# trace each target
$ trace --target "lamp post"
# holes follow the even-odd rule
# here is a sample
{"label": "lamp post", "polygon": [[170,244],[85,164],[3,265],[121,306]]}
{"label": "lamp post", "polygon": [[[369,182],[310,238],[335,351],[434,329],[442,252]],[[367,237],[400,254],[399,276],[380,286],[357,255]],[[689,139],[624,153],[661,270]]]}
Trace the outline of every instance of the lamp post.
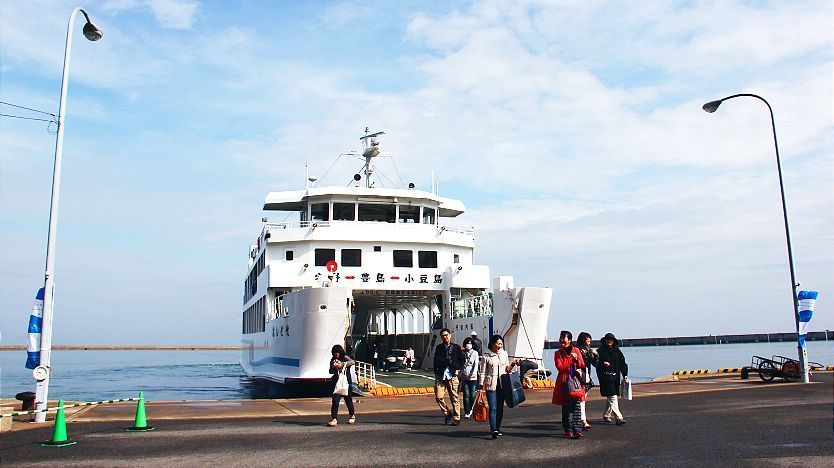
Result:
{"label": "lamp post", "polygon": [[809,375],[805,350],[799,340],[799,319],[798,300],[796,290],[797,285],[795,277],[795,273],[790,236],[789,226],[781,166],[773,110],[769,103],[763,98],[755,94],[742,93],[729,96],[722,99],[708,102],[702,106],[703,110],[709,113],[713,113],[717,110],[721,103],[727,100],[739,97],[750,97],[758,99],[766,104],[770,113],[776,158],[785,230],[790,274],[791,290],[797,335],[797,342],[799,362],[802,369],[803,382],[809,383]]}
{"label": "lamp post", "polygon": [[[49,371],[42,374],[45,378],[38,379],[36,386],[36,410],[44,410],[47,406],[49,383],[51,371],[50,367],[52,328],[54,280],[55,244],[57,229],[57,224],[64,124],[64,120],[66,109],[66,96],[69,74],[69,70],[73,25],[78,12],[82,12],[87,22],[83,28],[83,34],[89,41],[98,41],[102,36],[101,30],[91,22],[88,13],[80,7],[76,7],[72,11],[69,18],[66,40],[59,110],[57,118],[57,131],[50,210],[48,237],[45,269],[43,323],[41,334],[40,353],[40,366]],[[35,422],[45,422],[47,413],[40,412],[35,414]]]}

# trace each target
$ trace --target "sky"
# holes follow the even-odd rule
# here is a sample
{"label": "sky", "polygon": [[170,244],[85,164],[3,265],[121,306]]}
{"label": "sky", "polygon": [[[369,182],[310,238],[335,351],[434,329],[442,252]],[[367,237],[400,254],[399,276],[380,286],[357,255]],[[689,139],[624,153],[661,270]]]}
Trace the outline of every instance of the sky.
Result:
{"label": "sky", "polygon": [[[831,1],[726,1],[370,1],[356,2],[112,0],[84,4],[104,38],[92,43],[82,37],[83,15],[75,23],[66,116],[55,276],[54,344],[160,344],[222,345],[239,343],[242,290],[249,248],[260,231],[266,193],[304,188],[305,161],[314,175],[323,175],[342,151],[356,150],[364,127],[387,132],[381,144],[404,179],[430,191],[432,172],[438,179],[440,195],[463,200],[468,212],[448,223],[476,228],[476,262],[490,266],[492,276],[513,275],[516,285],[554,288],[547,338],[556,339],[561,329],[627,337],[650,337],[793,331],[794,325],[784,227],[768,107],[752,97],[728,100],[712,115],[700,109],[705,102],[738,93],[756,93],[768,99],[775,113],[797,278],[802,288],[821,291],[810,330],[834,329],[834,92],[834,19]],[[39,121],[0,117],[0,327],[3,345],[24,344],[33,298],[43,279],[55,140],[54,127]],[[68,16],[75,2],[0,0],[0,101],[57,114]],[[344,158],[318,185],[344,185],[357,168]],[[2,104],[0,113],[36,117],[41,115]]]}

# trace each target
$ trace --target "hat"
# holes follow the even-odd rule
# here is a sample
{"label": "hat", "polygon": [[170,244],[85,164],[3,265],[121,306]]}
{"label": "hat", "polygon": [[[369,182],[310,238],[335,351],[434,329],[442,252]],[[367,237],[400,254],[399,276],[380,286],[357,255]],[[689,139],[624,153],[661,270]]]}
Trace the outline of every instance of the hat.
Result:
{"label": "hat", "polygon": [[619,341],[615,336],[613,333],[607,333],[603,338],[602,340],[603,342],[608,339],[610,339],[614,341],[614,345],[618,347]]}
{"label": "hat", "polygon": [[472,331],[470,335],[473,336],[477,336],[477,332],[476,331]]}

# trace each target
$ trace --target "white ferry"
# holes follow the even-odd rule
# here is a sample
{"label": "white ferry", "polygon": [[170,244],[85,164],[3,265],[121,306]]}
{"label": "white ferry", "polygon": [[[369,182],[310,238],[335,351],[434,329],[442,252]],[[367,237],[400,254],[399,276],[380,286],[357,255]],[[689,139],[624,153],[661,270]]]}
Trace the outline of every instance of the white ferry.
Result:
{"label": "white ferry", "polygon": [[433,182],[432,193],[414,189],[375,188],[375,159],[380,155],[379,137],[385,132],[367,133],[361,139],[365,163],[361,174],[354,175],[354,183],[347,187],[312,187],[309,179],[305,190],[268,193],[262,208],[267,211],[287,212],[297,220],[274,223],[263,217],[264,224],[256,243],[249,248],[249,272],[244,281],[241,366],[250,377],[280,383],[298,389],[319,388],[329,380],[328,368],[333,344],[349,345],[358,361],[373,362],[375,351],[412,348],[423,368],[430,368],[441,328],[450,328],[454,342],[460,343],[475,330],[485,345],[494,332],[503,335],[508,354],[541,361],[552,295],[551,288],[514,287],[512,276],[497,276],[490,281],[489,267],[474,263],[475,229],[445,224],[466,211],[461,201],[438,196]]}

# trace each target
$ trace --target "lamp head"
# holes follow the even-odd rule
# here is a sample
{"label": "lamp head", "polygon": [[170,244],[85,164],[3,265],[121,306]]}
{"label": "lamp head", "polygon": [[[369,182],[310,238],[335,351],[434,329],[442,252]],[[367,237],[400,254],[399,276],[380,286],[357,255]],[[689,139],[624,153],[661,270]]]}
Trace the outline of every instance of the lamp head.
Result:
{"label": "lamp head", "polygon": [[86,38],[91,41],[96,41],[102,38],[102,31],[93,23],[88,21],[83,28],[83,33]]}
{"label": "lamp head", "polygon": [[723,101],[724,100],[714,100],[716,101],[711,101],[707,103],[702,106],[703,110],[709,113],[714,113],[718,108]]}

